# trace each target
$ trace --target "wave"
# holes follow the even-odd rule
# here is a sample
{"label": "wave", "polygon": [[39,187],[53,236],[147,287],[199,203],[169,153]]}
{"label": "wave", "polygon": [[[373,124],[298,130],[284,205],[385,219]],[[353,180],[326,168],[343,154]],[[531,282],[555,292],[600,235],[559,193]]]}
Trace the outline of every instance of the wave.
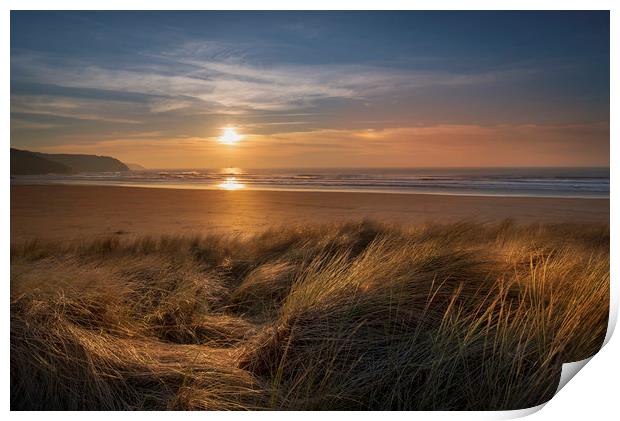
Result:
{"label": "wave", "polygon": [[508,169],[339,169],[304,171],[282,170],[171,170],[148,170],[124,172],[94,173],[84,173],[73,175],[20,176],[10,180],[15,184],[44,183],[164,186],[168,185],[213,188],[232,179],[248,189],[291,190],[377,191],[407,193],[465,194],[574,197],[609,197],[609,168],[547,168],[531,169],[517,168]]}

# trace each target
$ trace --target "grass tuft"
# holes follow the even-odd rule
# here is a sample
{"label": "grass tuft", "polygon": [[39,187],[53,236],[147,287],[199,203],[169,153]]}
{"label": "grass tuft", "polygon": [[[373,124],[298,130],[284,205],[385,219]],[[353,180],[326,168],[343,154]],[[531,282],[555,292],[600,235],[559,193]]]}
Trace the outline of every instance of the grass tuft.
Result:
{"label": "grass tuft", "polygon": [[118,236],[87,242],[58,243],[35,241],[11,246],[11,409],[117,410],[142,409],[306,409],[490,410],[532,407],[550,399],[557,387],[562,363],[588,358],[599,350],[606,332],[609,307],[609,227],[601,225],[519,225],[511,221],[485,225],[465,222],[447,225],[430,224],[407,228],[365,221],[343,224],[273,229],[251,237],[216,236],[123,238]]}

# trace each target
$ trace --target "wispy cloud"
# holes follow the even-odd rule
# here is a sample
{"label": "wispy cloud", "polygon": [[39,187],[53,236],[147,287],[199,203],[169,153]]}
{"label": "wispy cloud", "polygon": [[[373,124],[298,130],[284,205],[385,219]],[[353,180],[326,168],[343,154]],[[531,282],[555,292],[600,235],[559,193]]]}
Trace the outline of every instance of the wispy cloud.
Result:
{"label": "wispy cloud", "polygon": [[54,128],[59,126],[55,124],[37,122],[35,121],[31,121],[23,119],[13,118],[11,121],[11,130],[41,130]]}
{"label": "wispy cloud", "polygon": [[150,110],[154,112],[166,112],[180,110],[199,112],[262,111],[277,111],[307,108],[321,100],[330,99],[344,99],[366,101],[376,96],[409,91],[418,88],[436,86],[453,86],[494,82],[501,78],[513,77],[525,71],[519,70],[475,74],[431,73],[364,65],[299,65],[281,64],[265,65],[253,64],[242,58],[222,53],[219,48],[206,45],[207,59],[187,54],[188,48],[181,48],[178,52],[150,55],[158,62],[124,68],[114,68],[71,61],[55,62],[46,57],[30,53],[16,54],[13,58],[13,66],[28,80],[73,88],[91,88],[109,91],[132,92],[152,96]]}
{"label": "wispy cloud", "polygon": [[90,100],[42,95],[13,95],[11,99],[11,112],[13,113],[36,116],[48,116],[66,119],[93,121],[126,124],[139,124],[141,121],[137,119],[132,119],[125,117],[129,111],[135,114],[135,105],[129,105],[120,101],[100,100]]}

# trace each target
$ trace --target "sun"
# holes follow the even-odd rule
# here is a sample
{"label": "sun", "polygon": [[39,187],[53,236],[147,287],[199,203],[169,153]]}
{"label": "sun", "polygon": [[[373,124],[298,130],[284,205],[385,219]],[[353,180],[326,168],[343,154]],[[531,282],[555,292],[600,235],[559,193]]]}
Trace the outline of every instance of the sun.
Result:
{"label": "sun", "polygon": [[233,127],[228,127],[224,129],[224,133],[218,138],[219,142],[228,145],[233,145],[240,141],[242,138],[242,136],[236,133],[236,129]]}

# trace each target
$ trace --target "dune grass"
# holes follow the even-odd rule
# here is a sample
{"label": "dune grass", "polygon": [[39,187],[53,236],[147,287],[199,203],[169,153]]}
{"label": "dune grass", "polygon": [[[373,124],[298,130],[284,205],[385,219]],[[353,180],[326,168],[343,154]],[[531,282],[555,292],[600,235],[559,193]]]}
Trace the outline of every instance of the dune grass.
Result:
{"label": "dune grass", "polygon": [[323,409],[474,410],[517,409],[537,405],[551,398],[557,386],[562,363],[590,357],[600,349],[607,327],[609,295],[609,228],[601,225],[516,225],[509,221],[493,225],[466,223],[405,228],[364,221],[346,224],[274,229],[252,237],[204,236],[121,239],[117,237],[70,243],[29,242],[11,245],[11,409],[197,409],[220,410],[253,409]]}

